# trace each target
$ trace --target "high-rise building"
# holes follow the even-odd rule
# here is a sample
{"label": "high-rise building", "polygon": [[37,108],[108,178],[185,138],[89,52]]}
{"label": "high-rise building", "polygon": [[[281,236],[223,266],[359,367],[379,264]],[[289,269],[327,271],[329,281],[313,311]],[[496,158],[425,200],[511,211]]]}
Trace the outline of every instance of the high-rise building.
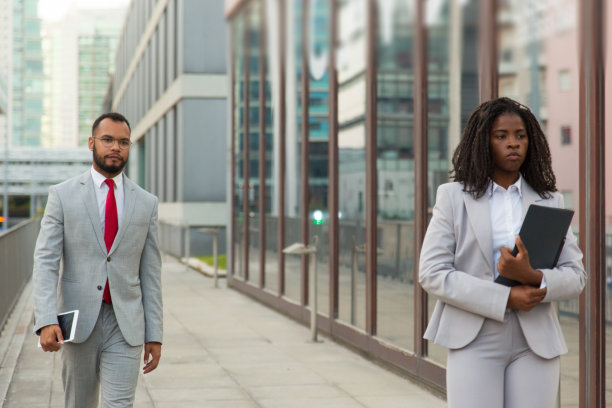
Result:
{"label": "high-rise building", "polygon": [[92,10],[88,12],[95,13],[95,24],[79,25],[78,50],[78,139],[79,145],[85,145],[91,132],[91,126],[96,117],[102,113],[104,101],[111,77],[114,73],[114,61],[118,38],[124,20],[125,10],[121,9],[114,10]]}
{"label": "high-rise building", "polygon": [[[131,148],[128,169],[129,177],[159,197],[160,237],[164,251],[173,254],[181,254],[181,240],[170,238],[175,234],[185,233],[185,225],[224,225],[224,215],[226,211],[226,130],[227,96],[226,26],[223,17],[223,3],[217,0],[188,1],[178,0],[133,0],[129,7],[126,20],[116,53],[114,81],[112,85],[112,109],[125,115],[131,123]],[[194,253],[212,244],[212,237],[201,237],[194,228],[190,246]],[[222,230],[218,241],[223,243],[225,234]],[[224,251],[222,243],[219,250]]]}
{"label": "high-rise building", "polygon": [[115,49],[125,16],[125,8],[115,9],[72,9],[59,20],[50,20],[43,23],[44,38],[43,43],[45,66],[45,113],[43,121],[43,144],[53,146],[70,146],[85,145],[89,136],[92,122],[103,110],[103,102],[114,67]]}
{"label": "high-rise building", "polygon": [[8,119],[9,105],[10,98],[9,95],[9,86],[11,75],[12,49],[12,20],[11,16],[12,8],[12,0],[0,0],[0,141],[3,142],[7,130],[6,127]]}
{"label": "high-rise building", "polygon": [[23,145],[36,146],[41,144],[41,119],[43,112],[43,62],[41,44],[41,22],[37,14],[38,0],[13,0],[13,7],[12,32],[13,36],[12,97],[12,130],[11,141],[13,145]]}

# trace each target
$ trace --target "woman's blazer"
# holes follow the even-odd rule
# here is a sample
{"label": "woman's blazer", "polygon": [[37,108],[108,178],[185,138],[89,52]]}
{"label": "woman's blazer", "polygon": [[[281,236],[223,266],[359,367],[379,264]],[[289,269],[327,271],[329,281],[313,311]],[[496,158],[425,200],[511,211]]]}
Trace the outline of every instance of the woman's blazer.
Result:
{"label": "woman's blazer", "polygon": [[[486,317],[503,322],[511,288],[494,282],[493,244],[488,193],[477,200],[463,190],[462,184],[455,182],[441,185],[438,189],[433,215],[425,236],[420,258],[419,281],[424,289],[438,300],[424,336],[436,344],[452,349],[463,348],[476,338]],[[547,285],[547,292],[543,302],[527,312],[517,311],[518,318],[527,342],[534,353],[548,359],[567,352],[556,311],[551,302],[577,297],[585,285],[586,276],[582,262],[582,255],[574,235],[569,228],[557,265],[554,269],[542,269]],[[549,200],[541,198],[523,179],[522,183],[523,219],[530,204],[563,208],[563,200],[560,194],[554,192]]]}

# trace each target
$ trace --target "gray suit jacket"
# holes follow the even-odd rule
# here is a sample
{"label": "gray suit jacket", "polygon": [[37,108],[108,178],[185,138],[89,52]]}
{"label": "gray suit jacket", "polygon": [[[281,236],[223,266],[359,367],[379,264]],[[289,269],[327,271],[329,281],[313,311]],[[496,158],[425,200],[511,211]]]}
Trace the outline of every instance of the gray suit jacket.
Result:
{"label": "gray suit jacket", "polygon": [[34,329],[38,334],[42,327],[57,323],[57,313],[76,309],[81,310],[74,342],[81,343],[89,337],[97,320],[102,301],[103,288],[108,277],[115,315],[120,329],[127,343],[134,346],[149,342],[162,342],[162,330],[161,256],[158,247],[157,214],[157,198],[144,190],[124,176],[125,207],[121,224],[110,252],[106,250],[92,177],[89,169],[86,173],[51,187],[34,254],[34,287],[35,321]]}
{"label": "gray suit jacket", "polygon": [[[419,282],[427,292],[438,299],[424,337],[442,346],[452,349],[462,348],[475,339],[486,317],[503,322],[510,288],[494,282],[493,245],[488,195],[476,200],[469,194],[462,191],[461,183],[450,183],[439,186],[432,218],[427,230],[420,258]],[[528,312],[518,311],[518,319],[527,341],[533,352],[544,358],[553,358],[567,351],[556,312],[550,302],[576,297],[584,287],[586,276],[582,262],[582,254],[570,229],[567,234],[565,244],[555,269],[542,269],[547,283],[547,293],[544,301]],[[523,218],[530,204],[558,207],[563,207],[562,195],[554,192],[551,199],[542,199],[523,179]]]}

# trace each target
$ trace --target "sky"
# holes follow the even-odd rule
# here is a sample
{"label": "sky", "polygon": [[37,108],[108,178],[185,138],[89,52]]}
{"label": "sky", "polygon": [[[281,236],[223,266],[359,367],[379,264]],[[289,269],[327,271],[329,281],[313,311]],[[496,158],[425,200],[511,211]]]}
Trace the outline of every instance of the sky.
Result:
{"label": "sky", "polygon": [[56,21],[62,18],[68,10],[72,8],[87,9],[103,9],[125,7],[129,4],[131,0],[39,0],[39,17],[46,21]]}

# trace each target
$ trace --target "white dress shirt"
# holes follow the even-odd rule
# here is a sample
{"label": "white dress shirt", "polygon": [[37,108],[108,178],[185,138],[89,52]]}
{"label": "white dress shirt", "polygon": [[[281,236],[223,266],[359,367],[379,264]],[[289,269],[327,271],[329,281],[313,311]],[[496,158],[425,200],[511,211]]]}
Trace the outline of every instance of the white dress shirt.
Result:
{"label": "white dress shirt", "polygon": [[499,275],[497,264],[501,255],[500,248],[503,247],[513,248],[515,244],[515,238],[519,233],[522,221],[522,196],[521,189],[522,177],[520,176],[518,180],[506,190],[496,183],[492,181],[488,191],[493,243],[494,274],[496,279]]}
{"label": "white dress shirt", "polygon": [[[105,183],[106,177],[95,170],[92,165],[91,173],[96,193],[96,196],[99,209],[102,231],[104,234],[105,220],[105,212],[106,200],[109,189],[108,185]],[[122,223],[122,219],[124,208],[124,195],[123,172],[113,178],[115,199],[117,208],[118,226],[120,228]]]}
{"label": "white dress shirt", "polygon": [[[493,243],[494,275],[496,279],[499,275],[497,264],[501,256],[500,247],[514,248],[515,244],[515,238],[519,234],[522,223],[522,216],[523,212],[522,205],[522,176],[519,175],[519,179],[506,190],[492,180],[488,191]],[[543,276],[540,288],[547,286]]]}

